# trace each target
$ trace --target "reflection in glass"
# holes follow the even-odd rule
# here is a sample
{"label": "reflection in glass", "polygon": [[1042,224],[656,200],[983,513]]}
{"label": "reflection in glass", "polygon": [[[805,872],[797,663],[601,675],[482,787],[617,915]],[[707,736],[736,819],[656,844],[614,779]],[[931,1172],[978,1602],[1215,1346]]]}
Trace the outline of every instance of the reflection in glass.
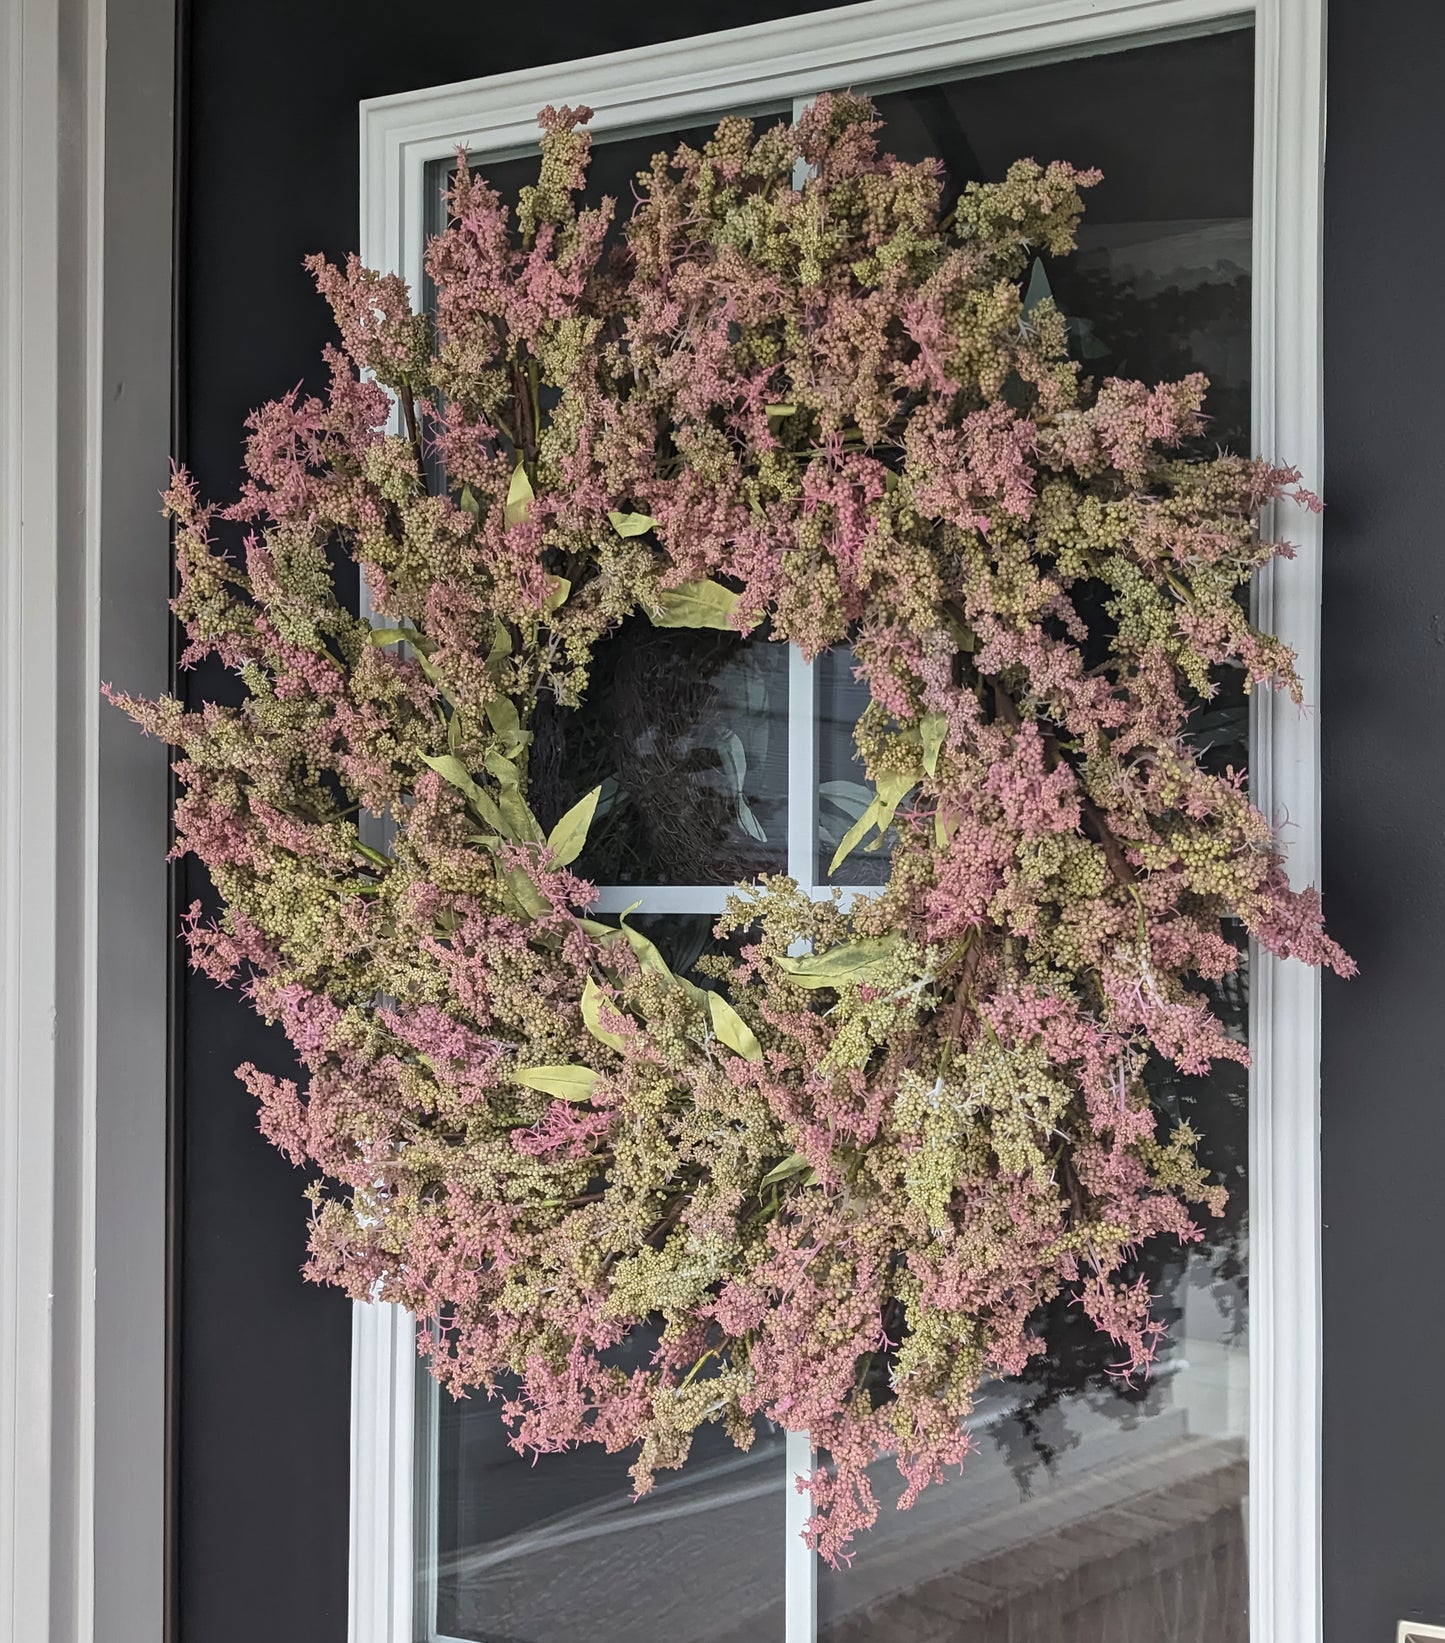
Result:
{"label": "reflection in glass", "polygon": [[[1246,1534],[1248,1373],[1245,1261],[1247,1075],[1232,1064],[1210,1078],[1184,1078],[1157,1064],[1149,1075],[1155,1101],[1171,1122],[1190,1121],[1208,1138],[1200,1157],[1231,1190],[1230,1206],[1196,1249],[1153,1245],[1134,1265],[1149,1284],[1169,1333],[1152,1375],[1128,1385],[1113,1378],[1111,1346],[1068,1303],[1055,1303],[1036,1324],[1047,1345],[1023,1376],[986,1387],[971,1422],[976,1446],[959,1474],[927,1490],[910,1512],[893,1512],[899,1481],[891,1461],[878,1462],[871,1472],[883,1509],[851,1569],[819,1572],[820,1643],[1179,1643],[1248,1643]],[[1213,997],[1233,1036],[1247,1036],[1247,995],[1242,975]]]}
{"label": "reflection in glass", "polygon": [[[645,914],[640,911],[627,916],[628,925],[648,937],[675,975],[683,976],[706,990],[727,991],[722,982],[697,967],[699,960],[708,955],[722,957],[735,962],[751,937],[748,930],[735,931],[723,942],[713,935],[717,914]],[[614,922],[604,915],[604,922]]]}
{"label": "reflection in glass", "polygon": [[880,843],[876,832],[849,854],[830,875],[829,866],[843,838],[872,802],[875,792],[866,780],[863,764],[854,743],[853,729],[871,700],[867,682],[855,677],[855,661],[851,649],[844,644],[821,654],[814,663],[817,764],[818,771],[815,882],[820,885],[881,885],[887,882],[894,832],[891,828]]}
{"label": "reflection in glass", "polygon": [[[1137,1262],[1171,1331],[1152,1376],[1125,1386],[1111,1376],[1112,1350],[1069,1304],[1054,1304],[1036,1322],[1046,1346],[1022,1377],[986,1388],[973,1418],[975,1450],[960,1474],[926,1491],[912,1511],[896,1514],[897,1473],[886,1459],[873,1469],[882,1509],[849,1570],[818,1570],[819,1638],[841,1643],[1247,1643],[1247,1083],[1238,1067],[1193,1080],[1156,1065],[1148,1077],[1165,1119],[1188,1119],[1208,1141],[1207,1163],[1231,1190],[1228,1212],[1188,1251],[1155,1244]],[[1200,368],[1212,378],[1204,446],[1249,451],[1253,36],[1241,29],[883,94],[884,145],[908,160],[941,155],[949,190],[1002,173],[1022,153],[1101,167],[1074,255],[1034,263],[1028,290],[1058,302],[1084,374],[1161,380]],[[765,1433],[744,1457],[720,1434],[701,1435],[689,1468],[632,1505],[625,1459],[586,1449],[531,1464],[508,1450],[495,1405],[442,1399],[438,1418],[437,1619],[441,1633],[482,1643],[748,1643],[782,1638],[785,1473],[781,1433]],[[542,704],[531,754],[531,801],[544,825],[599,782],[605,793],[580,870],[599,884],[720,884],[787,867],[787,650],[761,640],[655,629],[633,620],[600,649],[587,705],[573,714]],[[868,696],[842,646],[815,664],[818,792],[815,882],[866,885],[886,881],[889,851],[857,851],[829,878],[831,854],[870,796],[851,736]],[[1247,711],[1237,672],[1219,671],[1215,697],[1198,705],[1190,726],[1211,770],[1246,763]],[[711,940],[712,914],[636,918],[676,971],[686,974]],[[599,144],[590,192],[629,197],[629,176],[675,136]],[[1236,1037],[1246,1036],[1247,972],[1214,993]],[[536,174],[531,157],[481,166],[507,196]],[[444,164],[429,176],[430,228],[441,227]]]}
{"label": "reflection in glass", "polygon": [[[1114,1353],[1073,1307],[1055,1303],[1037,1323],[1048,1345],[1023,1377],[987,1386],[971,1420],[976,1446],[958,1474],[928,1489],[909,1512],[893,1511],[900,1483],[891,1460],[871,1469],[882,1510],[850,1570],[819,1569],[820,1643],[1171,1643],[1248,1643],[1246,1529],[1248,1393],[1244,1213],[1248,1119],[1246,1076],[1234,1066],[1209,1080],[1157,1075],[1154,1097],[1172,1119],[1191,1118],[1210,1140],[1205,1160],[1231,1188],[1231,1207],[1195,1250],[1155,1246],[1137,1263],[1171,1332],[1150,1377],[1122,1385],[1109,1372]],[[1242,986],[1215,1000],[1241,1038],[1248,1009]]]}
{"label": "reflection in glass", "polygon": [[[1245,1643],[1248,1637],[1246,1531],[1248,1388],[1246,1254],[1247,1079],[1232,1065],[1199,1080],[1156,1065],[1148,1077],[1165,1121],[1189,1120],[1207,1140],[1206,1162],[1231,1191],[1228,1211],[1190,1251],[1154,1244],[1137,1262],[1171,1331],[1152,1376],[1130,1387],[1111,1377],[1112,1351],[1073,1307],[1058,1303],[1036,1321],[1046,1347],[1023,1377],[989,1386],[973,1418],[976,1448],[957,1476],[927,1490],[908,1513],[892,1512],[898,1479],[891,1460],[873,1468],[882,1511],[849,1570],[819,1570],[819,1639],[832,1643]],[[1202,369],[1211,379],[1205,446],[1249,451],[1252,36],[1243,30],[890,93],[880,98],[885,145],[907,159],[942,154],[950,188],[999,175],[1021,153],[1101,167],[1105,180],[1089,193],[1077,253],[1034,264],[1029,295],[1051,294],[1067,317],[1082,372],[1155,381]],[[1211,770],[1246,764],[1247,711],[1238,671],[1218,670],[1214,699],[1198,703],[1190,726]],[[1236,1037],[1247,1036],[1247,974],[1243,971],[1212,996]]]}
{"label": "reflection in glass", "polygon": [[699,1432],[685,1470],[662,1474],[650,1495],[633,1500],[626,1455],[608,1455],[597,1445],[531,1460],[510,1450],[497,1405],[479,1397],[457,1403],[442,1393],[437,1418],[436,1623],[439,1634],[476,1643],[748,1643],[782,1636],[785,1482],[784,1435],[764,1428],[746,1455],[715,1427]]}
{"label": "reflection in glass", "polygon": [[766,872],[782,872],[787,866],[788,648],[723,632],[653,628],[645,618],[632,618],[596,650],[586,701],[578,711],[542,714],[536,723],[530,774],[532,805],[545,824],[596,785],[603,788],[598,810],[577,870],[597,884],[725,885]]}

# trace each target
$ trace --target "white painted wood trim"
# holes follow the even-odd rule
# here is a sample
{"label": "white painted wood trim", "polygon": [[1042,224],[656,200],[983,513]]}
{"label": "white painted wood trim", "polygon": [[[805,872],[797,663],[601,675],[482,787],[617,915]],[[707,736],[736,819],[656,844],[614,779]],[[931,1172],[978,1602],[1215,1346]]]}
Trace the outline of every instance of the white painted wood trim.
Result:
{"label": "white painted wood trim", "polygon": [[173,5],[155,0],[25,0],[0,11],[0,1250],[0,1641],[19,1643],[155,1643],[165,1624],[165,1263],[167,992],[171,953],[167,913],[168,798],[165,753],[99,700],[100,681],[157,694],[168,686],[170,550],[158,505],[170,449]]}
{"label": "white painted wood trim", "polygon": [[398,1305],[377,1302],[353,1306],[349,1643],[412,1643],[416,1622],[415,1445],[418,1360],[415,1319]]}
{"label": "white painted wood trim", "polygon": [[[547,102],[589,103],[597,133],[691,124],[731,107],[785,107],[831,86],[884,83],[1031,58],[1075,55],[1137,40],[1255,20],[1257,29],[1254,269],[1254,436],[1257,450],[1301,465],[1307,485],[1318,487],[1322,457],[1320,264],[1323,169],[1323,0],[963,0],[867,0],[862,4],[769,24],[371,101],[361,105],[362,257],[369,265],[421,279],[424,167],[462,144],[480,155],[526,152],[535,145],[534,110]],[[1320,1636],[1320,1510],[1319,977],[1302,966],[1255,955],[1252,968],[1251,1179],[1251,1634],[1253,1643],[1318,1643]],[[1296,884],[1319,877],[1318,720],[1285,700],[1256,696],[1252,712],[1252,783],[1262,809],[1289,824],[1290,868]],[[1309,702],[1318,703],[1320,534],[1318,518],[1291,512],[1281,526],[1301,551],[1260,580],[1257,617],[1295,647]],[[376,1632],[352,1643],[402,1643],[402,1635]]]}
{"label": "white painted wood trim", "polygon": [[[0,20],[3,201],[0,288],[5,303],[0,362],[0,692],[0,1166],[0,1522],[0,1638],[9,1643],[51,1636],[57,1532],[77,1525],[80,1504],[51,1469],[52,1432],[72,1416],[59,1371],[52,1304],[62,1254],[53,1248],[58,1192],[57,946],[59,923],[58,853],[54,822],[59,800],[54,753],[60,729],[52,685],[58,670],[59,489],[60,307],[56,276],[61,255],[58,151],[45,152],[59,126],[59,18],[11,5]],[[72,1602],[85,1575],[78,1566],[63,1572]],[[41,690],[26,691],[26,678],[42,682]]]}
{"label": "white painted wood trim", "polygon": [[462,145],[495,156],[535,149],[537,109],[547,103],[586,104],[595,110],[591,130],[667,129],[736,108],[788,108],[797,99],[866,80],[871,85],[1031,57],[1074,55],[1123,40],[1204,29],[1248,16],[1250,0],[867,0],[815,14],[365,101],[361,105],[362,261],[401,274],[415,285],[421,273],[423,168]]}
{"label": "white painted wood trim", "polygon": [[[1321,1274],[1319,1133],[1321,977],[1299,962],[1274,960],[1256,950],[1251,954],[1250,1319],[1250,1504],[1251,1636],[1254,1643],[1317,1643],[1322,1634],[1321,1523]],[[1256,450],[1298,465],[1309,488],[1321,490],[1323,455],[1322,312],[1322,203],[1324,156],[1325,0],[1260,0],[1256,23],[1256,120],[1253,279],[1254,390],[1253,425]],[[1319,690],[1322,520],[1291,505],[1266,522],[1299,547],[1294,561],[1277,561],[1256,589],[1256,619],[1294,647],[1308,707],[1303,714],[1282,694],[1257,693],[1251,717],[1251,779],[1256,801],[1286,832],[1290,876],[1297,887],[1320,880]]]}
{"label": "white painted wood trim", "polygon": [[818,766],[815,673],[798,646],[790,646],[788,662],[788,744],[787,789],[788,817],[787,872],[799,885],[814,886],[817,880],[817,787]]}

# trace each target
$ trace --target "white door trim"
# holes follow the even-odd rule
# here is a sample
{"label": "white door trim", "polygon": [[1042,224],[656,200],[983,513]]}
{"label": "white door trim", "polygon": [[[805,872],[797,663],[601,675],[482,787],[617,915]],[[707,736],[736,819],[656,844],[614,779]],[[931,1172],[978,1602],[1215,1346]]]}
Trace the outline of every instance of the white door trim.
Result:
{"label": "white door trim", "polygon": [[[424,168],[462,144],[494,155],[529,151],[535,144],[535,110],[546,103],[587,103],[595,131],[677,127],[729,108],[780,107],[824,89],[1115,48],[1124,43],[1253,22],[1256,30],[1253,428],[1256,449],[1298,464],[1308,488],[1320,489],[1322,466],[1321,288],[1325,0],[866,0],[836,10],[364,102],[361,106],[361,256],[366,264],[421,283]],[[1320,1456],[1319,974],[1255,952],[1251,974],[1250,1554],[1252,1643],[1320,1643]],[[1318,714],[1299,712],[1287,698],[1260,692],[1253,701],[1252,788],[1265,813],[1288,823],[1289,867],[1295,883],[1320,882]],[[1278,523],[1299,551],[1260,578],[1257,616],[1295,649],[1308,703],[1318,704],[1321,527],[1318,516],[1292,511]],[[360,1625],[360,1616],[377,1613],[368,1566],[389,1554],[397,1571],[414,1568],[410,1501],[390,1515],[357,1506],[352,1521],[368,1524],[366,1544],[353,1544],[353,1643],[412,1643],[413,1630]],[[396,1459],[375,1453],[374,1436],[384,1428],[413,1439],[409,1422],[354,1408],[354,1430],[374,1435],[358,1449],[352,1487],[359,1501],[400,1474]],[[410,1410],[415,1388],[393,1383]],[[358,1327],[359,1344],[379,1332]]]}
{"label": "white door trim", "polygon": [[[1322,1265],[1320,1209],[1320,972],[1251,951],[1250,1198],[1250,1500],[1251,1636],[1254,1643],[1317,1643],[1322,1635],[1321,1495]],[[1256,449],[1297,464],[1309,489],[1323,489],[1322,253],[1325,122],[1325,0],[1261,0],[1256,15],[1256,86],[1252,421]],[[1299,546],[1294,560],[1274,562],[1256,584],[1255,619],[1294,647],[1308,709],[1302,713],[1283,693],[1255,693],[1251,720],[1251,781],[1258,804],[1287,831],[1289,876],[1296,885],[1320,882],[1320,629],[1322,529],[1320,516],[1291,508],[1275,527]]]}
{"label": "white door trim", "polygon": [[169,688],[169,537],[158,510],[170,452],[174,0],[14,0],[0,9],[0,1643],[155,1643],[164,1631],[167,995],[172,952],[167,913],[168,796],[165,754],[99,700],[101,679],[153,695]]}

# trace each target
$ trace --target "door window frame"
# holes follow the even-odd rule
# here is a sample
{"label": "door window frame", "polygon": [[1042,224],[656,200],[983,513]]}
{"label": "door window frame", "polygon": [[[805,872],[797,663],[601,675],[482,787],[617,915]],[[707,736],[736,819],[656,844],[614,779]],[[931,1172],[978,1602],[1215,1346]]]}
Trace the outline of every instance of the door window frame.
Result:
{"label": "door window frame", "polygon": [[[361,258],[368,267],[400,274],[421,290],[428,165],[464,147],[493,161],[536,151],[536,110],[545,103],[590,105],[597,138],[685,128],[734,110],[792,107],[821,91],[854,85],[876,89],[946,74],[953,78],[1244,26],[1256,31],[1252,282],[1252,436],[1254,449],[1298,465],[1307,488],[1320,491],[1323,463],[1321,298],[1325,0],[866,0],[828,11],[366,101],[361,104]],[[1318,1643],[1321,1636],[1321,1266],[1319,1156],[1320,973],[1250,948],[1249,1558],[1251,1643]],[[435,1523],[415,1471],[434,1450],[436,1398],[420,1395],[413,1320],[397,1306],[357,1303],[353,1316],[350,1643],[408,1643],[437,1636],[414,1575],[435,1547]],[[1320,882],[1319,714],[1300,712],[1288,697],[1261,690],[1251,696],[1251,786],[1265,815],[1289,819],[1288,870],[1296,885]],[[1322,527],[1318,514],[1299,512],[1287,522],[1296,557],[1272,562],[1255,580],[1254,618],[1294,648],[1307,702],[1318,703]],[[816,1613],[814,1558],[788,1556],[786,1643],[809,1643]],[[787,1532],[795,1542],[807,1503],[789,1490]],[[807,1464],[806,1440],[789,1439],[789,1470]]]}

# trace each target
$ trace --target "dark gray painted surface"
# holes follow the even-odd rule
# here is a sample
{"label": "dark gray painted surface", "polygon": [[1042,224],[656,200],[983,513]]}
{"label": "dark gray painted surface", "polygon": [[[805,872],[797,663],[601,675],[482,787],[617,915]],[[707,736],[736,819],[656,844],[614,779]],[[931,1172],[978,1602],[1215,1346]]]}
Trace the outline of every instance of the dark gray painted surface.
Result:
{"label": "dark gray painted surface", "polygon": [[[1445,334],[1428,310],[1445,246],[1444,8],[1434,0],[1332,0],[1326,275],[1328,496],[1323,729],[1325,854],[1330,920],[1363,967],[1358,982],[1325,984],[1326,1619],[1328,1643],[1391,1643],[1396,1617],[1445,1620],[1445,1309],[1444,1106],[1439,1039],[1445,868],[1436,747],[1445,717],[1445,557],[1439,552],[1440,383],[1445,381]],[[184,1001],[179,1339],[177,1634],[182,1643],[336,1643],[345,1636],[349,1313],[340,1297],[303,1288],[301,1179],[257,1136],[250,1102],[230,1073],[240,1059],[283,1068],[286,1048],[258,1027],[237,997],[189,980]],[[299,265],[306,251],[342,255],[356,240],[358,98],[684,34],[683,14],[663,0],[619,7],[459,8],[422,0],[403,8],[368,0],[191,0],[188,20],[182,425],[185,454],[213,495],[235,483],[243,415],[317,360],[328,322]],[[813,8],[793,0],[734,0],[700,20],[720,28]],[[225,682],[192,674],[189,690],[210,693]]]}
{"label": "dark gray painted surface", "polygon": [[1440,497],[1445,334],[1429,310],[1436,271],[1445,259],[1445,109],[1439,73],[1445,60],[1445,8],[1431,0],[1333,0],[1330,16],[1326,258],[1326,417],[1323,765],[1325,902],[1335,932],[1361,964],[1357,981],[1325,983],[1323,1097],[1325,1300],[1325,1602],[1327,1643],[1392,1643],[1398,1618],[1445,1622],[1445,1091],[1441,1044],[1445,982],[1445,837],[1440,750],[1445,719],[1445,576]]}

